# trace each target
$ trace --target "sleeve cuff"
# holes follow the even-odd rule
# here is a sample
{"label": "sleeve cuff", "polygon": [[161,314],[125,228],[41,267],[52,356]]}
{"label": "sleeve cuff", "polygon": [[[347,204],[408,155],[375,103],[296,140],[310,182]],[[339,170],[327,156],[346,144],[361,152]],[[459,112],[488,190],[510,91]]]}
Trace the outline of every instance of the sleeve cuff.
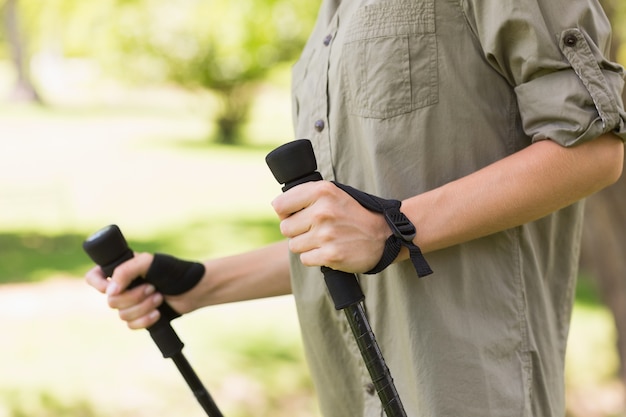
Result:
{"label": "sleeve cuff", "polygon": [[624,87],[624,71],[621,66],[604,61],[600,63],[592,50],[593,46],[579,29],[569,29],[560,34],[560,48],[571,67],[538,77],[515,88],[524,130],[535,141],[547,139],[553,140],[564,146],[572,146],[578,143],[591,140],[611,130],[626,140],[626,117],[620,93]]}

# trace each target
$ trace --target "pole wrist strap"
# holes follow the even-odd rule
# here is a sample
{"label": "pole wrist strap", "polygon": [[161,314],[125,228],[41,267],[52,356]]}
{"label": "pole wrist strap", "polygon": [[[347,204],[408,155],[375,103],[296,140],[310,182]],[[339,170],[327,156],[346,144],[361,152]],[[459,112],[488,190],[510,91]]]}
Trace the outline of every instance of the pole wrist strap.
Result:
{"label": "pole wrist strap", "polygon": [[381,272],[395,260],[404,245],[409,251],[411,261],[417,273],[418,277],[423,277],[433,272],[423,255],[420,248],[412,242],[416,235],[416,228],[408,218],[400,210],[401,204],[400,200],[386,199],[369,194],[350,186],[332,181],[336,186],[347,193],[365,208],[378,213],[382,213],[392,232],[386,242],[382,257],[376,266],[364,274],[375,274]]}

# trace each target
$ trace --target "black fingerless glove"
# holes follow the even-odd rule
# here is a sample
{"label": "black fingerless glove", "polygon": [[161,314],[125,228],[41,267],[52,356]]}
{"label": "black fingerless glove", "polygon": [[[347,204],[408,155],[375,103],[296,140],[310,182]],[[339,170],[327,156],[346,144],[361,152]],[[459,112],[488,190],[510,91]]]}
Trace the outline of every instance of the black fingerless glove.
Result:
{"label": "black fingerless glove", "polygon": [[193,288],[202,278],[205,272],[205,268],[203,264],[196,262],[184,261],[169,255],[161,254],[158,253],[154,255],[154,259],[144,279],[153,285],[157,290],[165,295],[179,295]]}

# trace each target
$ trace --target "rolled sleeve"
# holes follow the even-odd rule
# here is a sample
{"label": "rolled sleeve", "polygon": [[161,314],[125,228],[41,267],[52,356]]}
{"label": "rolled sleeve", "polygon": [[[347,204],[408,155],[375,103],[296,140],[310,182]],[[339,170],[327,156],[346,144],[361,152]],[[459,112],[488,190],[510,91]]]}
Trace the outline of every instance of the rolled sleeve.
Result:
{"label": "rolled sleeve", "polygon": [[624,86],[624,73],[621,67],[606,61],[598,61],[592,49],[594,46],[579,28],[564,30],[559,37],[559,46],[570,67],[560,71],[552,72],[519,85],[515,89],[525,132],[532,137],[533,141],[551,139],[565,146],[571,146],[597,137],[609,131],[615,132],[626,140],[626,114],[624,113],[621,93]]}
{"label": "rolled sleeve", "polygon": [[626,140],[626,114],[621,96],[624,85],[624,67],[607,60],[610,37],[610,24],[596,0],[572,2],[568,0],[551,0],[547,1],[519,0],[512,4],[500,0],[468,1],[466,7],[467,15],[487,60],[514,88],[524,131],[534,141],[551,139],[564,146],[572,146],[595,138],[610,130]]}

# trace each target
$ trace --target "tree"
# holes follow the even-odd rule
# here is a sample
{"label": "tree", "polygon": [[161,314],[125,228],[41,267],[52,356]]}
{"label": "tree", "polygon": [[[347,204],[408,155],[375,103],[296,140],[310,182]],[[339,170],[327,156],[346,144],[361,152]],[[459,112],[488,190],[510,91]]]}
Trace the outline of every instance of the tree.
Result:
{"label": "tree", "polygon": [[[173,82],[191,89],[209,90],[216,93],[221,105],[217,113],[218,140],[225,143],[234,143],[240,136],[239,129],[246,120],[256,87],[275,68],[284,63],[294,61],[307,38],[316,16],[319,3],[311,0],[170,0],[45,0],[20,0],[29,37],[34,48],[52,51],[65,57],[77,57],[93,59],[100,63],[105,72],[134,82],[151,83]],[[23,48],[18,47],[16,57],[23,57]],[[26,85],[30,79],[24,76],[19,79]],[[14,5],[17,0],[3,0]]]}
{"label": "tree", "polygon": [[[218,128],[218,140],[223,143],[234,143],[240,136],[240,128],[247,119],[256,86],[276,67],[286,62],[294,61],[305,42],[315,17],[317,4],[308,0],[212,0],[183,0],[175,2],[160,0],[135,0],[118,8],[115,35],[121,46],[126,72],[130,67],[139,74],[147,67],[153,76],[160,76],[190,88],[209,89],[217,94],[220,104],[216,120]],[[137,3],[142,3],[144,7],[138,8]]]}
{"label": "tree", "polygon": [[[586,203],[586,215],[582,249],[581,268],[591,272],[597,284],[602,299],[612,312],[618,337],[617,342],[617,349],[620,360],[620,378],[626,385],[626,214],[626,176],[622,175],[621,179],[614,185],[589,198]],[[612,22],[615,32],[612,47],[612,57],[616,59],[624,35],[620,30],[624,30],[626,7],[621,0],[603,0],[603,5]],[[622,97],[626,104],[626,90]]]}
{"label": "tree", "polygon": [[31,80],[28,65],[29,60],[26,51],[26,42],[21,30],[18,5],[16,0],[5,0],[3,7],[3,15],[4,19],[3,23],[10,52],[11,60],[15,69],[17,77],[10,99],[18,101],[41,102],[40,96],[36,90]]}

